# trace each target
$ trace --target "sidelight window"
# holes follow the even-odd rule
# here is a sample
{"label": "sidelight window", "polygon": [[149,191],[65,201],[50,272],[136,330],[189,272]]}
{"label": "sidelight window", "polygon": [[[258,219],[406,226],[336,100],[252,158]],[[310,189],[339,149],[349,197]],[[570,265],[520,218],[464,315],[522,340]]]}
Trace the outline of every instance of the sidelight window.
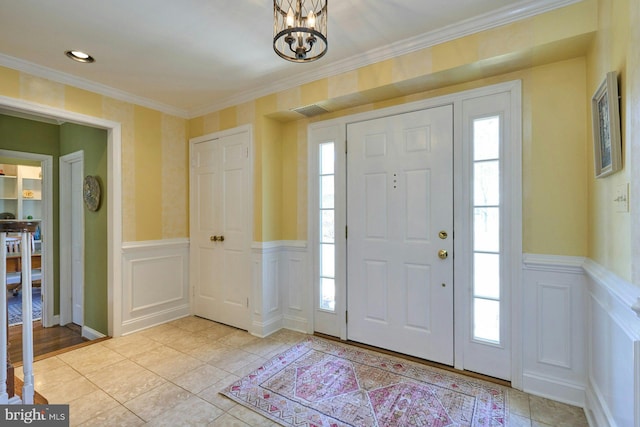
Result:
{"label": "sidelight window", "polygon": [[335,307],[336,280],[335,273],[335,145],[332,141],[319,144],[319,201],[319,247],[319,263],[320,283],[319,308],[323,310],[334,311]]}
{"label": "sidelight window", "polygon": [[492,116],[473,120],[473,289],[473,318],[473,339],[497,344],[501,343],[500,325],[501,287],[500,275],[501,263],[501,230],[500,226],[501,206],[501,173],[500,142],[501,116]]}

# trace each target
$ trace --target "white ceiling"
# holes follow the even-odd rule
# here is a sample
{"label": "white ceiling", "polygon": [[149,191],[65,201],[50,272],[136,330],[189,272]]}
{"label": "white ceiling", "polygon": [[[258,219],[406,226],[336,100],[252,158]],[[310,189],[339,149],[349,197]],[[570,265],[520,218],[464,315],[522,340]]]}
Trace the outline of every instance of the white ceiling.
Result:
{"label": "white ceiling", "polygon": [[[328,53],[318,61],[306,64],[290,63],[278,57],[272,50],[273,22],[273,1],[267,0],[0,0],[0,64],[105,94],[187,117],[213,110],[341,72],[463,35],[579,1],[572,0],[329,0]],[[86,51],[97,59],[93,64],[75,63],[63,54],[70,49]]]}

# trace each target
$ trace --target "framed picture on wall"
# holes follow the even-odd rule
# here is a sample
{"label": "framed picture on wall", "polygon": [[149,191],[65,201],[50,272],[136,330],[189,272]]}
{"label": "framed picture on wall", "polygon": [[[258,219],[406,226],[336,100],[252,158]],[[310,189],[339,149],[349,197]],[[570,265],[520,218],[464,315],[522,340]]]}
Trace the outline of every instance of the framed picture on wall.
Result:
{"label": "framed picture on wall", "polygon": [[607,74],[605,79],[592,97],[592,118],[594,149],[595,173],[596,178],[601,178],[609,175],[621,169],[621,137],[619,107],[619,99],[617,79],[617,74],[614,70]]}

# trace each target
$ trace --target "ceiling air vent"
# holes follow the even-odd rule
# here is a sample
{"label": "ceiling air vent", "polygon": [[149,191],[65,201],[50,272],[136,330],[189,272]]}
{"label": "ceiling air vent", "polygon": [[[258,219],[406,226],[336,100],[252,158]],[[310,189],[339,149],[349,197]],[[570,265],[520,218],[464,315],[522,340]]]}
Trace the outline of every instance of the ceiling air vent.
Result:
{"label": "ceiling air vent", "polygon": [[292,111],[296,112],[303,115],[307,117],[312,117],[323,114],[328,112],[329,111],[320,106],[316,104],[311,104],[313,105],[310,105],[298,108],[292,109]]}

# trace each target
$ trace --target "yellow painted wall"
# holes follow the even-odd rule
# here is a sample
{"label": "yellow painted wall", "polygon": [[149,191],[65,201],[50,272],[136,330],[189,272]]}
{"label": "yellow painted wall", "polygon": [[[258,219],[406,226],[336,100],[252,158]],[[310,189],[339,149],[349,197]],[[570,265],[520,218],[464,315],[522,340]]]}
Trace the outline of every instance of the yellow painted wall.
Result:
{"label": "yellow painted wall", "polygon": [[79,89],[6,68],[0,67],[0,95],[46,105],[68,111],[122,123],[123,241],[135,241],[182,237],[188,237],[188,200],[185,196],[188,186],[188,159],[187,120]]}
{"label": "yellow painted wall", "polygon": [[[628,60],[628,55],[634,55],[640,41],[636,39],[635,44],[631,39],[631,8],[634,1],[626,0],[600,0],[598,6],[598,34],[587,58],[588,64],[587,92],[589,100],[604,79],[607,72],[616,70],[619,74],[619,91],[622,98],[620,107],[622,137],[623,169],[615,174],[599,179],[594,179],[592,131],[588,126],[589,165],[586,176],[589,193],[589,257],[626,280],[631,280],[632,263],[631,248],[632,241],[631,214],[617,212],[613,202],[617,187],[631,182],[632,165],[630,161],[631,142],[639,130],[638,123],[628,120],[629,114],[638,109],[640,98],[637,92],[630,92],[630,75],[638,75],[637,63],[631,66]],[[632,26],[639,25],[636,20]]]}
{"label": "yellow painted wall", "polygon": [[300,165],[298,162],[298,122],[291,122],[283,126],[281,150],[282,164],[282,221],[281,219],[282,240],[298,240],[298,174],[301,168],[306,172],[306,165]]}
{"label": "yellow painted wall", "polygon": [[[597,24],[596,0],[586,1],[519,22],[466,37],[284,91],[255,101],[255,195],[254,238],[259,241],[282,240],[305,240],[307,232],[307,155],[306,128],[309,122],[372,110],[516,79],[523,80],[523,181],[524,251],[534,253],[585,256],[588,250],[586,170],[587,154],[585,146],[587,109],[585,52],[572,53],[562,52],[564,40],[592,36]],[[302,119],[279,124],[269,119],[296,107],[336,100],[359,102],[359,107],[338,110],[312,120]],[[221,111],[190,120],[191,136],[226,129],[220,122]],[[435,89],[406,94],[406,87],[424,88],[425,84]],[[368,98],[385,99],[381,101],[366,102]],[[548,59],[540,59],[544,48]],[[291,118],[291,112],[282,117]]]}
{"label": "yellow painted wall", "polygon": [[142,190],[135,195],[135,208],[136,238],[140,240],[153,240],[161,237],[160,233],[162,229],[161,223],[162,215],[158,214],[162,212],[162,187],[158,184],[162,182],[162,172],[160,168],[162,156],[161,151],[162,144],[161,133],[161,113],[146,108],[135,106],[134,111],[134,135],[136,143],[135,152],[135,177],[136,187]]}
{"label": "yellow painted wall", "polygon": [[587,163],[585,118],[587,114],[587,97],[584,90],[586,82],[586,65],[584,56],[576,58],[474,81],[374,104],[370,104],[344,112],[350,114],[440,96],[513,80],[521,80],[523,89],[522,97],[523,107],[522,124],[523,166],[523,251],[529,253],[580,256],[587,256],[587,192],[585,176]]}
{"label": "yellow painted wall", "polygon": [[586,96],[578,87],[588,84],[583,53],[567,54],[567,41],[588,37],[597,27],[597,0],[585,1],[531,18],[290,89],[186,121],[176,117],[11,70],[0,68],[0,95],[29,100],[122,123],[123,149],[123,237],[125,241],[148,240],[188,236],[188,138],[248,124],[254,125],[254,241],[306,239],[307,209],[306,163],[307,159],[306,127],[310,120],[287,121],[278,115],[293,108],[328,100],[349,103],[356,100],[361,107],[340,110],[322,118],[374,109],[518,78],[523,79],[524,123],[524,245],[527,252],[585,255],[587,251],[587,219],[584,196],[586,192],[585,147]]}
{"label": "yellow painted wall", "polygon": [[[640,48],[640,24],[640,2],[634,0],[630,5],[629,19],[633,24],[629,31],[630,39],[627,45],[628,49],[627,58],[626,113],[627,127],[626,138],[629,151],[626,157],[631,165],[640,165]],[[640,203],[640,169],[636,166],[631,169],[632,185],[630,190],[631,210],[631,232],[632,236],[631,259],[636,260],[640,259]],[[640,263],[632,262],[632,283],[640,286]]]}
{"label": "yellow painted wall", "polygon": [[528,253],[579,256],[587,256],[587,189],[584,177],[588,167],[585,120],[587,116],[587,99],[584,89],[586,85],[586,60],[582,57],[530,69],[523,76],[524,129],[523,142],[523,252]]}

